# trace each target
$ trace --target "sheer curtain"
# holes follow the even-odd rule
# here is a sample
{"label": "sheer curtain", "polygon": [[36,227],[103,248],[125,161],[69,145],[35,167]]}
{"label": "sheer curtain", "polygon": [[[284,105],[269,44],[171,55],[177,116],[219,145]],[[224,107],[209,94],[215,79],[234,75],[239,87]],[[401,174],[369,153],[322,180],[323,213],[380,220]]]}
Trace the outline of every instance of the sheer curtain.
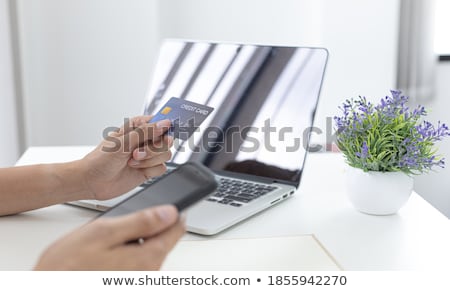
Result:
{"label": "sheer curtain", "polygon": [[398,60],[397,77],[397,88],[403,91],[405,94],[410,96],[413,103],[426,103],[434,98],[435,90],[435,72],[438,60],[434,50],[434,12],[435,0],[401,0]]}

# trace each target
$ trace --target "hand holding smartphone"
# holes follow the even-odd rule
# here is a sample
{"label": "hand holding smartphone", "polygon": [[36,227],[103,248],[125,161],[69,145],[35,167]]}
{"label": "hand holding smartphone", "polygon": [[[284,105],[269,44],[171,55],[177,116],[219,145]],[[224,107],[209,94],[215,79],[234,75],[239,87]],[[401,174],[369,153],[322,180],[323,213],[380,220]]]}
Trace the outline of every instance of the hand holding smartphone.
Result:
{"label": "hand holding smartphone", "polygon": [[188,162],[180,166],[148,187],[140,191],[102,214],[98,217],[112,217],[124,215],[148,208],[154,206],[166,204],[173,204],[180,212],[186,208],[199,201],[216,190],[218,185],[213,173],[209,169],[198,163]]}

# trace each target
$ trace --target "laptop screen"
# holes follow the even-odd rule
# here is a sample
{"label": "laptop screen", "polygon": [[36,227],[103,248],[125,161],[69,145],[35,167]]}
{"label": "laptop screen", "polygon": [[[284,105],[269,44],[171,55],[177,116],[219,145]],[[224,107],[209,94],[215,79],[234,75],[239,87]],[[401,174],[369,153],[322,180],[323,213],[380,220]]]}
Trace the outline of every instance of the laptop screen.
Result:
{"label": "laptop screen", "polygon": [[198,161],[212,169],[266,177],[295,184],[299,183],[307,150],[309,133],[312,126],[328,54],[325,49],[319,48],[288,47],[196,42],[178,40],[166,40],[161,47],[146,101],[145,114],[155,114],[159,108],[172,97],[176,97],[213,107],[214,110],[191,137],[186,141],[176,140],[171,161],[178,164],[188,161]]}

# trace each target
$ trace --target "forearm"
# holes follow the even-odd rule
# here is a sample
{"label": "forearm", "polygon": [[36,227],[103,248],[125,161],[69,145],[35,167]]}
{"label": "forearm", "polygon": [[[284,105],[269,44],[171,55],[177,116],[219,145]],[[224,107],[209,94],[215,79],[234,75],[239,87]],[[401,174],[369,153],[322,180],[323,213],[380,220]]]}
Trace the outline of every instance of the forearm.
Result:
{"label": "forearm", "polygon": [[0,169],[0,216],[18,213],[55,204],[82,199],[90,198],[89,193],[86,189],[82,175],[81,164],[78,160],[74,162],[57,164],[48,164]]}

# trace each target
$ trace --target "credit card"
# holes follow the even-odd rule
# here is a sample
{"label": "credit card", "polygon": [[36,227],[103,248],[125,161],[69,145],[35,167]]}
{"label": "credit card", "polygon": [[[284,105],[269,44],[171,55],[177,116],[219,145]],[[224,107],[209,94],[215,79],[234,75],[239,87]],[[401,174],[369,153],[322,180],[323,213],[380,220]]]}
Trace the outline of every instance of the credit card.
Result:
{"label": "credit card", "polygon": [[214,109],[214,108],[193,102],[174,97],[172,97],[155,115],[149,122],[152,123],[162,120],[169,119],[173,123],[169,130],[169,134],[176,138],[183,140],[187,140],[196,130]]}

